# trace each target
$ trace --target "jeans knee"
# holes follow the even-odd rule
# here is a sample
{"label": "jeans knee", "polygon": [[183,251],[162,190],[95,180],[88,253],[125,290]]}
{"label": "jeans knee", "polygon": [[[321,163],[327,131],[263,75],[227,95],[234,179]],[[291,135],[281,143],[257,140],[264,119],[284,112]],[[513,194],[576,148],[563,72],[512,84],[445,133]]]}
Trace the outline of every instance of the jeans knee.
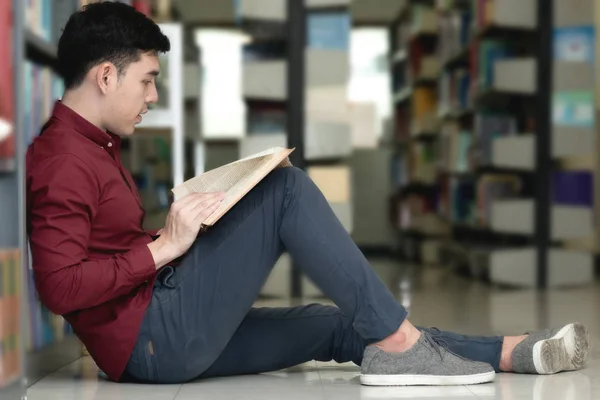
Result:
{"label": "jeans knee", "polygon": [[294,189],[301,187],[304,182],[309,179],[306,173],[301,169],[293,166],[291,167],[285,167],[276,169],[270,174],[268,178],[278,187],[285,188],[291,191]]}
{"label": "jeans knee", "polygon": [[271,174],[275,180],[280,181],[286,181],[292,179],[294,180],[299,179],[303,179],[307,177],[306,173],[301,169],[292,165],[291,167],[284,167],[275,169]]}

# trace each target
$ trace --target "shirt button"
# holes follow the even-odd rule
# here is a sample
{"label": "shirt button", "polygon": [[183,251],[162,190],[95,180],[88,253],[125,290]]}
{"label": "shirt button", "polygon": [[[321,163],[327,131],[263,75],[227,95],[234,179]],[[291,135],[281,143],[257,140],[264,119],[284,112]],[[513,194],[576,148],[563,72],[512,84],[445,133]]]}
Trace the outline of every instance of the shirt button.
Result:
{"label": "shirt button", "polygon": [[109,142],[108,145],[108,147],[112,147],[113,146],[112,142]]}

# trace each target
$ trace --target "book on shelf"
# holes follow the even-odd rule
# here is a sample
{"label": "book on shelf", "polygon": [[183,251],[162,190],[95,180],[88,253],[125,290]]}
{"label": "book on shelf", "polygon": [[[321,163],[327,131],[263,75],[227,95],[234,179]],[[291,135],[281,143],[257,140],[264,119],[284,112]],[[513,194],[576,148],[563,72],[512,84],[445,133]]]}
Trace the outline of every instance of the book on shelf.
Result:
{"label": "book on shelf", "polygon": [[21,359],[19,342],[22,335],[21,328],[21,264],[20,260],[21,252],[17,249],[0,249],[0,388],[1,388],[11,383],[21,375]]}
{"label": "book on shelf", "polygon": [[513,53],[506,41],[502,40],[488,39],[482,39],[476,41],[474,46],[470,49],[471,53],[471,73],[474,78],[472,82],[475,91],[483,90],[494,86],[494,63],[499,60],[511,57]]}
{"label": "book on shelf", "polygon": [[401,23],[396,27],[395,34],[395,38],[397,43],[397,47],[393,50],[396,52],[400,50],[406,50],[406,45],[409,41],[410,37],[410,25],[407,23]]}
{"label": "book on shelf", "polygon": [[450,220],[454,222],[467,224],[475,221],[476,213],[476,186],[474,181],[470,180],[464,180],[454,177],[449,180],[448,189],[448,202],[447,209],[449,213]]}
{"label": "book on shelf", "polygon": [[424,87],[418,87],[413,90],[412,117],[413,119],[419,121],[428,116],[437,114],[437,97],[436,90],[432,88]]}
{"label": "book on shelf", "polygon": [[26,330],[22,336],[25,341],[25,346],[28,351],[34,351],[55,343],[62,341],[65,337],[73,332],[72,327],[66,322],[62,316],[54,314],[43,305],[37,294],[34,278],[34,274],[31,263],[32,258],[29,250],[29,263],[26,268],[23,268],[24,278],[28,287],[28,292],[27,305],[23,307],[26,312]]}
{"label": "book on shelf", "polygon": [[471,12],[467,10],[458,10],[450,14],[441,16],[439,20],[439,41],[437,51],[440,61],[445,63],[458,56],[468,45],[471,39],[473,33],[472,31],[473,21]]}
{"label": "book on shelf", "polygon": [[553,203],[559,205],[571,206],[590,207],[594,207],[594,172],[587,170],[579,170],[577,171],[555,171],[552,175],[552,185]]}
{"label": "book on shelf", "polygon": [[350,12],[346,9],[328,9],[320,10],[316,9],[307,11],[307,36],[306,40],[308,48],[316,49],[339,50],[345,51],[349,50],[350,44],[351,19]]}
{"label": "book on shelf", "polygon": [[12,171],[16,168],[15,155],[14,109],[14,92],[12,40],[12,10],[11,3],[7,1],[0,3],[0,57],[1,61],[0,66],[0,172],[7,172]]}
{"label": "book on shelf", "polygon": [[400,154],[396,154],[392,156],[391,163],[391,174],[393,186],[399,188],[406,185],[409,181],[408,166],[408,157]]}
{"label": "book on shelf", "polygon": [[411,7],[412,16],[411,14],[411,34],[415,35],[422,34],[433,34],[437,33],[438,25],[438,21],[437,14],[434,9],[434,8],[427,5],[421,4],[416,4]]}
{"label": "book on shelf", "polygon": [[221,191],[225,192],[225,197],[218,208],[202,223],[204,229],[213,225],[222,217],[253,188],[272,171],[277,168],[292,166],[288,156],[295,149],[288,149],[280,147],[275,147],[214,169],[188,180],[172,189],[176,200],[192,193],[216,192]]}
{"label": "book on shelf", "polygon": [[46,41],[50,42],[53,41],[53,0],[29,0],[26,2],[25,15],[25,24],[32,33]]}
{"label": "book on shelf", "polygon": [[493,150],[493,141],[498,138],[517,134],[517,123],[516,118],[510,115],[495,114],[477,113],[474,120],[475,150],[474,158],[475,162],[478,166],[488,166],[492,164]]}
{"label": "book on shelf", "polygon": [[411,128],[410,110],[406,107],[395,107],[395,138],[396,142],[404,142],[410,138],[410,126]]}
{"label": "book on shelf", "polygon": [[287,112],[285,103],[281,102],[259,101],[247,101],[247,131],[249,135],[264,134],[281,134],[287,132]]}
{"label": "book on shelf", "polygon": [[61,98],[64,91],[64,84],[62,79],[48,67],[38,65],[26,60],[24,70],[24,85],[25,89],[24,102],[24,118],[25,124],[24,131],[27,144],[30,144],[39,133],[41,128],[50,116],[54,105],[55,101]]}
{"label": "book on shelf", "polygon": [[244,45],[242,49],[242,56],[243,62],[254,62],[274,60],[284,60],[287,56],[287,43],[282,40],[258,40]]}
{"label": "book on shelf", "polygon": [[443,132],[440,147],[440,157],[442,168],[446,171],[457,173],[461,173],[468,172],[472,167],[472,157],[473,135],[469,132],[461,129],[455,125],[450,125],[443,128]]}
{"label": "book on shelf", "polygon": [[583,62],[588,63],[593,66],[595,63],[595,55],[596,41],[595,28],[592,26],[570,26],[565,27],[554,28],[553,42],[554,51],[553,53],[556,60],[571,62]]}
{"label": "book on shelf", "polygon": [[488,226],[491,220],[492,210],[492,205],[494,201],[505,199],[513,199],[519,197],[523,186],[520,178],[512,175],[485,175],[480,178],[477,183],[477,220],[481,225]]}
{"label": "book on shelf", "polygon": [[395,63],[392,67],[393,74],[392,75],[392,82],[394,93],[397,93],[407,88],[409,84],[409,79],[408,63]]}
{"label": "book on shelf", "polygon": [[469,108],[469,93],[471,82],[471,77],[468,71],[463,68],[450,71],[445,71],[441,76],[439,84],[439,114],[451,114]]}

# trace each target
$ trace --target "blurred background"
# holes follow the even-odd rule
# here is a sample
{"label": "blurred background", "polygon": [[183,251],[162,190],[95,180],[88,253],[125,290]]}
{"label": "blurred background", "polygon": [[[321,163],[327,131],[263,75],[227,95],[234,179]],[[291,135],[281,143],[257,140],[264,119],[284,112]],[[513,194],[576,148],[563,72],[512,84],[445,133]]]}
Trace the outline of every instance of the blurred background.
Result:
{"label": "blurred background", "polygon": [[[304,169],[325,194],[338,218],[383,278],[408,308],[420,310],[415,319],[423,323],[442,318],[448,328],[486,333],[545,326],[567,317],[590,318],[598,301],[597,263],[600,240],[600,180],[597,133],[597,44],[595,30],[600,21],[600,4],[592,0],[136,0],[127,2],[156,21],[171,41],[172,51],[162,56],[158,85],[160,101],[150,110],[134,137],[123,141],[122,160],[135,179],[146,209],[146,228],[162,228],[169,206],[171,187],[197,174],[274,146],[297,147],[291,162]],[[36,298],[24,232],[24,152],[51,112],[54,101],[62,96],[62,80],[56,69],[56,44],[68,16],[87,2],[75,0],[0,0],[0,387],[14,391],[80,356],[81,349],[63,318],[50,314]],[[288,255],[284,253],[263,289],[262,301],[327,300],[317,287],[296,271]]]}

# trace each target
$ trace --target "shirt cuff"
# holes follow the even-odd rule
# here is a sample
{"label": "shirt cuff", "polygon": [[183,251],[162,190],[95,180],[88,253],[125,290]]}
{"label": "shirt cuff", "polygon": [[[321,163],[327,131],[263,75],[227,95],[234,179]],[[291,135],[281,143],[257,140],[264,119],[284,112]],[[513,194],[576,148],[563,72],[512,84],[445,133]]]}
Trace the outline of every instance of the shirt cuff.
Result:
{"label": "shirt cuff", "polygon": [[156,273],[156,265],[150,249],[147,245],[142,245],[141,247],[131,250],[127,255],[128,261],[131,267],[131,270],[136,280],[145,281],[153,277]]}

